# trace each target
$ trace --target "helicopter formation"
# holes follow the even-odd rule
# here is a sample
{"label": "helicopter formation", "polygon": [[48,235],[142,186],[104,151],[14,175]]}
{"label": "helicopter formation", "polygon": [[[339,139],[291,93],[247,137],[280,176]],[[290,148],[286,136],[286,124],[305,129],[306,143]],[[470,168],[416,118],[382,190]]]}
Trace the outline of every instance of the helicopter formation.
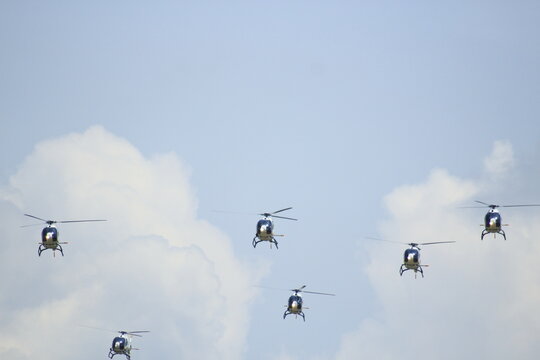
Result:
{"label": "helicopter formation", "polygon": [[[49,249],[53,251],[53,256],[57,250],[64,256],[62,245],[68,242],[59,242],[59,232],[54,224],[65,223],[100,222],[108,221],[104,219],[69,220],[48,220],[29,214],[24,213],[25,216],[38,220],[46,224],[41,233],[41,239],[38,250],[38,257],[44,251]],[[403,262],[398,270],[401,277],[405,271],[413,270],[416,279],[417,273],[424,277],[423,267],[429,266],[420,262],[420,246],[455,243],[457,241],[440,241],[417,243],[408,243],[369,237],[365,238],[373,240],[404,244],[410,246],[403,252]],[[281,216],[276,214],[293,209],[288,207],[272,212],[266,212],[257,214],[264,217],[256,223],[256,233],[252,243],[254,249],[261,242],[267,241],[278,249],[278,243],[275,237],[281,235],[274,234],[274,224],[271,217],[296,221],[299,219]],[[497,208],[502,207],[536,207],[540,204],[500,205],[490,204],[476,200],[481,206],[466,206],[461,208],[469,208],[490,207],[484,218],[484,229],[481,234],[481,240],[488,234],[493,233],[495,238],[498,233],[506,240],[506,233],[502,230],[502,226],[508,226],[502,223],[502,218]],[[137,331],[117,331],[121,335],[114,337],[108,356],[111,360],[115,355],[124,355],[127,360],[131,360],[131,351],[137,349],[132,347],[132,338],[143,336],[139,334],[150,332],[144,329]],[[300,316],[305,321],[304,307],[302,293],[331,296],[336,294],[322,292],[306,291],[306,284],[298,288],[290,289],[293,293],[288,299],[283,319],[290,315]],[[23,225],[22,227],[34,226],[39,224]]]}

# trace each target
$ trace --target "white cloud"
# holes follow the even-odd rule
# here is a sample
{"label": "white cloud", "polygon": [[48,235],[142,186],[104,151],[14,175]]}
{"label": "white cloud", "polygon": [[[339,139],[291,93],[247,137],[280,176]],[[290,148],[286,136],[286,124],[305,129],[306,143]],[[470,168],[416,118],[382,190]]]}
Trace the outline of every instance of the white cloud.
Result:
{"label": "white cloud", "polygon": [[[0,290],[0,358],[21,359],[94,359],[107,353],[114,334],[76,327],[80,324],[115,330],[152,330],[150,334],[135,341],[145,358],[175,359],[184,358],[211,359],[237,359],[242,357],[249,320],[249,309],[254,292],[249,286],[257,282],[258,272],[243,265],[235,258],[229,240],[217,229],[196,217],[197,202],[189,183],[189,171],[174,154],[159,155],[149,159],[144,157],[128,142],[109,133],[101,127],[93,127],[81,134],[73,134],[39,143],[0,193],[0,215],[14,225],[2,228],[5,238],[11,239],[0,256],[0,267],[5,275]],[[63,221],[75,218],[107,218],[107,223],[59,225],[61,241],[67,241],[64,258],[53,258],[49,250],[38,259],[36,251],[41,228],[17,229],[16,225],[25,223],[22,212]]]}
{"label": "white cloud", "polygon": [[492,152],[489,156],[484,159],[484,168],[487,173],[492,176],[499,177],[505,174],[513,168],[515,162],[514,159],[513,149],[511,143],[507,141],[495,141],[493,147]]}
{"label": "white cloud", "polygon": [[[481,225],[486,209],[456,209],[460,206],[471,202],[478,193],[488,191],[489,184],[474,180],[460,179],[443,170],[434,170],[423,184],[398,187],[384,199],[391,216],[380,225],[381,236],[387,239],[406,242],[459,241],[455,244],[422,246],[422,262],[431,266],[424,268],[425,278],[414,279],[414,274],[408,271],[400,278],[398,270],[405,245],[378,242],[362,243],[372,260],[365,270],[378,299],[379,309],[359,324],[358,329],[344,336],[335,359],[367,358],[388,359],[415,359],[420,357],[442,359],[477,359],[535,358],[540,350],[537,337],[540,332],[540,265],[537,260],[540,246],[536,236],[540,227],[540,211],[531,208],[518,212],[502,211],[504,221],[513,224],[507,230],[508,240],[487,236],[480,242]],[[491,171],[506,169],[512,164],[511,145],[506,143],[496,143],[494,153],[489,162]]]}

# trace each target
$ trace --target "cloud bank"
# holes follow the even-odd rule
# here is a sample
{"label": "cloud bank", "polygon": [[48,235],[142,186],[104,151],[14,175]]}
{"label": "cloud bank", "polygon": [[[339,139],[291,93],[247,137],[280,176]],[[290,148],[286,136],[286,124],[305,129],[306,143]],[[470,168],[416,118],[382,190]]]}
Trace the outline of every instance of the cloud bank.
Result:
{"label": "cloud bank", "polygon": [[[148,358],[173,359],[240,359],[244,351],[249,309],[254,294],[248,287],[256,281],[253,269],[248,269],[235,258],[229,240],[217,229],[196,217],[197,201],[189,182],[189,170],[173,153],[146,158],[128,142],[97,126],[86,131],[39,143],[0,192],[0,213],[3,219],[4,249],[0,255],[0,265],[5,276],[0,285],[0,359],[92,359],[105,357],[114,333],[78,327],[84,325],[113,330],[152,330],[143,339],[134,339],[134,346],[143,348],[137,356]],[[65,258],[54,258],[49,250],[37,258],[37,247],[41,226],[21,230],[18,226],[33,221],[22,216],[25,212],[44,218],[59,220],[94,218],[109,219],[107,223],[59,224],[60,240],[70,242],[64,246]]]}

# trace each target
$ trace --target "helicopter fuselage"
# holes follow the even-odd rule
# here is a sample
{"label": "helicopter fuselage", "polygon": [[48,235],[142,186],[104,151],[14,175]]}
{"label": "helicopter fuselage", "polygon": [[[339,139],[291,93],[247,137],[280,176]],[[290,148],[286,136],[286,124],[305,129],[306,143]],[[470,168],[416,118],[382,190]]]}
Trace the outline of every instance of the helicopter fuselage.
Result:
{"label": "helicopter fuselage", "polygon": [[42,240],[41,244],[46,248],[49,249],[55,249],[58,244],[58,233],[59,235],[57,228],[53,226],[46,226],[42,231],[42,232],[41,236]]}
{"label": "helicopter fuselage", "polygon": [[40,245],[38,249],[38,255],[40,256],[43,251],[49,249],[55,251],[59,251],[64,256],[62,248],[58,240],[59,233],[57,229],[54,225],[49,225],[43,229],[41,235],[41,241]]}
{"label": "helicopter fuselage", "polygon": [[302,310],[302,306],[303,300],[301,296],[297,295],[291,295],[288,301],[288,309],[291,313],[296,314],[300,313]]}
{"label": "helicopter fuselage", "polygon": [[422,266],[420,262],[420,253],[419,248],[414,246],[410,248],[405,250],[403,263],[400,268],[400,275],[402,276],[403,272],[409,270],[413,270],[415,274],[415,278],[417,271],[421,273],[422,277],[424,276]]}
{"label": "helicopter fuselage", "polygon": [[502,221],[500,213],[496,210],[490,210],[485,216],[484,222],[485,228],[488,232],[497,232],[501,229],[502,223]]}
{"label": "helicopter fuselage", "polygon": [[485,215],[484,222],[484,228],[486,228],[482,231],[481,240],[487,234],[491,233],[495,234],[499,234],[503,235],[503,236],[506,241],[506,236],[504,231],[502,229],[502,218],[500,214],[497,209],[490,209],[488,213]]}
{"label": "helicopter fuselage", "polygon": [[256,234],[254,238],[252,243],[254,248],[259,242],[266,241],[270,242],[270,245],[274,244],[278,249],[278,244],[275,238],[273,231],[273,222],[270,217],[266,216],[264,219],[260,219],[257,223],[256,228]]}
{"label": "helicopter fuselage", "polygon": [[265,241],[269,241],[273,239],[273,223],[271,219],[265,218],[266,219],[262,219],[257,222],[256,231],[256,236],[261,240]]}
{"label": "helicopter fuselage", "polygon": [[295,295],[290,296],[288,302],[287,309],[284,314],[283,316],[284,320],[288,314],[289,315],[292,314],[301,316],[304,320],[305,322],[305,316],[302,310],[303,301],[302,297],[298,294],[293,294]]}
{"label": "helicopter fuselage", "polygon": [[128,360],[130,359],[131,344],[130,339],[128,336],[123,335],[114,338],[112,344],[111,349],[110,347],[109,358],[111,359],[116,355],[125,355]]}
{"label": "helicopter fuselage", "polygon": [[404,253],[404,261],[403,265],[409,270],[413,270],[417,271],[419,266],[420,266],[420,254],[418,250],[414,248],[409,248],[411,249],[406,249]]}

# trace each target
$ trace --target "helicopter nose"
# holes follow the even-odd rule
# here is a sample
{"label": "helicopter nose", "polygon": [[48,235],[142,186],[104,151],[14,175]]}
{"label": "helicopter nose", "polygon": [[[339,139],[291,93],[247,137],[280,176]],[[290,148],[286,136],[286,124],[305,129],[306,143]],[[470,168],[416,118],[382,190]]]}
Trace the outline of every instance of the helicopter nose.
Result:
{"label": "helicopter nose", "polygon": [[295,301],[293,301],[291,305],[292,310],[297,310],[298,308],[298,303]]}
{"label": "helicopter nose", "polygon": [[408,256],[406,260],[406,263],[411,264],[413,264],[417,262],[418,261],[415,255],[413,254],[408,254]]}

